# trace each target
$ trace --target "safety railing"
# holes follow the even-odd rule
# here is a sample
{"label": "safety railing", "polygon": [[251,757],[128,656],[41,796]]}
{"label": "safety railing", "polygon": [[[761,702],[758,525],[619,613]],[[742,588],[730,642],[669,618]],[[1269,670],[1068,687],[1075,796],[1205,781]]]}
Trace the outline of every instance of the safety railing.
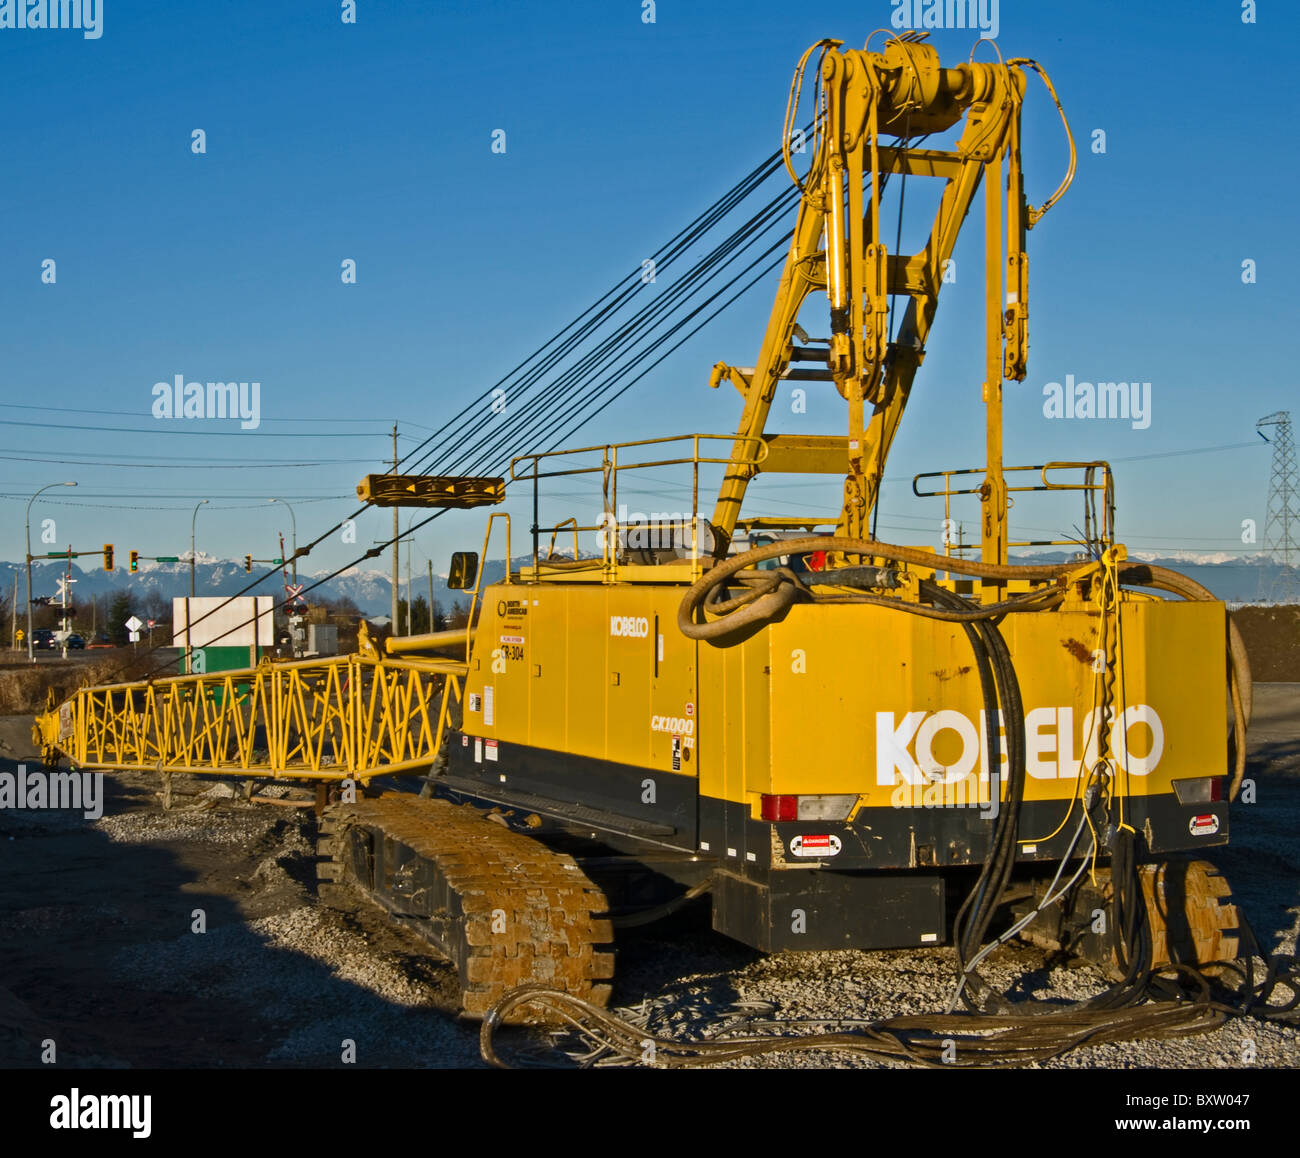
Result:
{"label": "safety railing", "polygon": [[[545,566],[560,567],[553,558],[557,533],[564,529],[573,533],[574,560],[565,562],[565,569],[583,568],[577,539],[580,533],[595,532],[602,553],[588,564],[612,579],[619,567],[618,546],[628,533],[647,526],[641,523],[620,523],[616,513],[620,510],[618,498],[619,478],[629,472],[676,466],[691,467],[691,501],[689,514],[680,511],[683,537],[689,532],[688,558],[693,579],[698,577],[708,556],[701,539],[699,504],[701,466],[761,466],[769,449],[763,438],[724,434],[692,434],[551,451],[521,456],[511,461],[509,480],[533,483],[533,574],[538,577]],[[601,521],[590,526],[571,516],[553,526],[540,525],[541,485],[544,480],[601,475]],[[689,442],[690,453],[647,458],[637,450]],[[730,449],[725,456],[702,453],[713,442],[727,443]],[[599,462],[564,465],[582,455],[599,455]],[[539,551],[542,534],[552,535],[546,557]],[[752,444],[752,453],[737,455],[733,452],[737,444]]]}
{"label": "safety railing", "polygon": [[[1038,465],[1003,467],[1004,475],[1038,471],[1040,482],[1034,485],[1007,485],[1007,494],[1034,492],[1077,491],[1084,494],[1084,519],[1081,543],[1106,548],[1114,545],[1114,490],[1111,469],[1107,461],[1056,461]],[[918,497],[944,497],[944,528],[951,524],[951,497],[965,495],[984,495],[984,485],[954,488],[951,481],[961,476],[984,477],[986,468],[965,468],[916,474],[913,480],[913,492]],[[1049,539],[1009,540],[1008,547],[1053,546],[1080,546],[1080,539]],[[1048,473],[1079,469],[1085,473],[1082,482],[1055,482]],[[921,490],[919,484],[928,479],[943,479],[943,490]],[[944,534],[945,554],[952,555],[954,545],[949,534]],[[1099,492],[1102,498],[1101,510],[1097,509],[1096,498]]]}

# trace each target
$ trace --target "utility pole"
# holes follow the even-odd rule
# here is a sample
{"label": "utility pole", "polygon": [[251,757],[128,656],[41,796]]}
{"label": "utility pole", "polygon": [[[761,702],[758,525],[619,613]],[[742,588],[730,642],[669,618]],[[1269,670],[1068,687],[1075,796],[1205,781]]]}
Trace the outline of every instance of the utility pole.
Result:
{"label": "utility pole", "polygon": [[[392,602],[392,633],[395,637],[398,633],[398,599],[400,556],[400,546],[399,507],[394,505],[393,510]],[[392,473],[396,476],[398,469],[398,426],[395,421],[392,432],[393,446]]]}
{"label": "utility pole", "polygon": [[18,594],[18,575],[16,570],[14,576],[13,602],[11,608],[11,644],[13,649],[17,650],[17,643],[16,610]]}
{"label": "utility pole", "polygon": [[70,632],[70,625],[71,619],[69,613],[71,590],[71,584],[77,581],[71,577],[72,555],[72,550],[69,546],[67,568],[64,574],[57,579],[60,595],[60,606],[61,610],[60,621],[61,657],[67,660],[67,638]]}
{"label": "utility pole", "polygon": [[414,634],[413,623],[413,586],[412,582],[413,548],[414,544],[411,526],[415,518],[420,512],[416,510],[411,512],[406,533],[407,543],[406,592],[407,611],[406,622],[406,635]]}
{"label": "utility pole", "polygon": [[431,558],[427,560],[428,576],[429,620],[429,628],[430,632],[436,631],[437,627],[434,615],[434,594]]}
{"label": "utility pole", "polygon": [[[296,585],[298,581],[297,558],[296,518],[291,504],[282,499],[271,498],[266,501],[273,503],[279,502],[288,508],[291,516],[293,553],[292,560],[292,582]],[[283,559],[283,548],[281,544],[281,555]]]}

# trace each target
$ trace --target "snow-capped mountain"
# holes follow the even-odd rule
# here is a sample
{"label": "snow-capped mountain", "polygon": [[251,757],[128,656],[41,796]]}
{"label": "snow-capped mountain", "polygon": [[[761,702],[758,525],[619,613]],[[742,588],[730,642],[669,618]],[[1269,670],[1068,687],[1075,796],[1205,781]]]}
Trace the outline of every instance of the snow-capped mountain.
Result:
{"label": "snow-capped mountain", "polygon": [[[1230,602],[1252,602],[1267,597],[1282,569],[1266,555],[1233,555],[1222,552],[1175,551],[1163,554],[1134,550],[1129,557],[1180,571],[1208,588],[1218,597]],[[187,555],[178,564],[142,561],[138,573],[130,574],[123,565],[110,574],[97,567],[72,565],[77,602],[125,588],[142,597],[154,591],[165,600],[189,595],[190,569]],[[305,595],[309,603],[313,600],[349,598],[368,616],[387,615],[391,608],[391,577],[385,570],[352,567]],[[199,552],[195,568],[195,594],[201,596],[230,596],[244,591],[252,576],[245,572],[242,561],[216,559]],[[67,565],[54,560],[38,560],[33,563],[33,595],[55,595],[55,580]],[[24,606],[26,595],[23,563],[0,562],[0,590],[12,596],[15,573],[18,577],[19,608]],[[284,597],[283,579],[278,569],[244,593]],[[446,609],[464,594],[447,590],[445,576],[434,575],[434,598]],[[1072,556],[1068,552],[1054,551],[1013,557],[1013,562],[1068,561]],[[489,560],[484,566],[485,581],[499,580],[505,568],[501,560]],[[325,569],[308,572],[300,569],[299,582],[309,587],[331,572]],[[412,574],[413,596],[427,595],[427,582],[423,574]],[[531,555],[514,559],[515,566],[531,562]],[[406,597],[404,572],[398,594]],[[255,565],[255,574],[265,567]]]}

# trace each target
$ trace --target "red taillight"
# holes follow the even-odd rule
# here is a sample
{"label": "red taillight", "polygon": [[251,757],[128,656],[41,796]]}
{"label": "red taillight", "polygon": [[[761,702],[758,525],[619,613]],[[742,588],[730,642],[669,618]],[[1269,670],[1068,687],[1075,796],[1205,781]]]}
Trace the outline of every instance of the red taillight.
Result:
{"label": "red taillight", "polygon": [[1223,783],[1222,778],[1217,777],[1211,780],[1210,795],[1210,800],[1213,802],[1221,801],[1223,797]]}
{"label": "red taillight", "polygon": [[761,799],[761,818],[765,821],[771,822],[796,820],[798,812],[798,797],[794,795],[776,795],[762,794]]}

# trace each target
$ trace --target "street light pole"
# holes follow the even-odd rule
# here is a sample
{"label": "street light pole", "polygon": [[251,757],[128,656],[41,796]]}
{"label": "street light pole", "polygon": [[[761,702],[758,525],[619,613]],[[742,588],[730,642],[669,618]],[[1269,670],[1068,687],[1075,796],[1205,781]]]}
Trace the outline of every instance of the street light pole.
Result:
{"label": "street light pole", "polygon": [[271,498],[266,501],[273,503],[279,502],[286,506],[289,510],[291,516],[293,556],[292,563],[292,581],[296,586],[298,577],[297,572],[297,564],[296,557],[297,553],[296,530],[296,518],[292,506],[285,500],[277,498]]}
{"label": "street light pole", "polygon": [[41,488],[32,496],[27,505],[25,528],[26,555],[27,593],[27,631],[28,657],[30,662],[35,662],[32,634],[32,557],[30,547],[30,512],[31,506],[40,493],[57,486],[63,486],[74,487],[78,485],[75,481],[50,484]]}
{"label": "street light pole", "polygon": [[191,558],[190,595],[192,599],[195,595],[195,572],[196,556],[195,535],[196,521],[198,509],[203,505],[207,504],[210,500],[204,499],[199,502],[194,509],[192,517],[191,550]]}
{"label": "street light pole", "polygon": [[[191,552],[190,599],[195,598],[196,545],[196,521],[198,509],[210,501],[205,499],[196,504],[192,515]],[[187,599],[185,609],[186,631],[186,674],[192,674],[192,654],[191,637],[192,603]]]}

